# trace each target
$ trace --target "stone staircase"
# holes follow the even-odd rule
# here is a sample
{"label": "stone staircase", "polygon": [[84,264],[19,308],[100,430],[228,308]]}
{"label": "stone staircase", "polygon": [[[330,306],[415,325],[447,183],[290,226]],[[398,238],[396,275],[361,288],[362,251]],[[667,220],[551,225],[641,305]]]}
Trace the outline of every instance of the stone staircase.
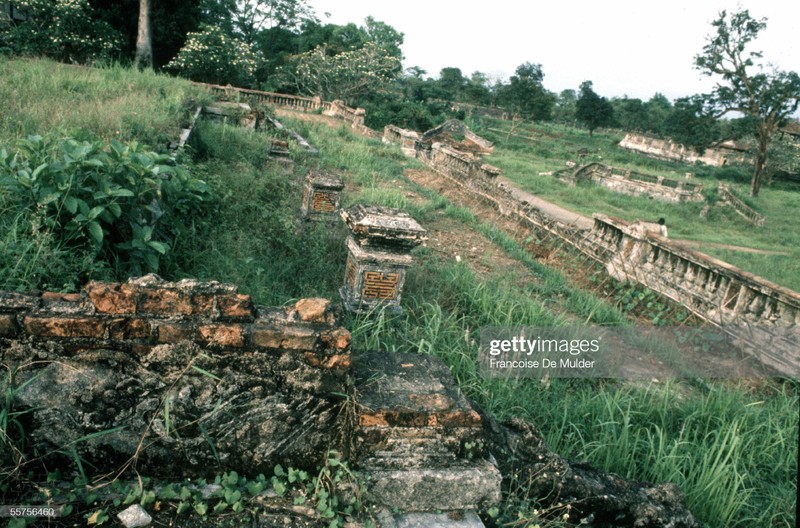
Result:
{"label": "stone staircase", "polygon": [[[473,512],[483,505],[499,501],[501,476],[494,462],[484,449],[480,417],[456,386],[447,367],[434,356],[380,352],[359,355],[352,364],[357,393],[357,425],[354,442],[354,459],[361,474],[366,479],[372,500],[392,510],[404,512],[403,516],[395,520],[397,526],[483,526]],[[429,512],[448,512],[431,516]]]}

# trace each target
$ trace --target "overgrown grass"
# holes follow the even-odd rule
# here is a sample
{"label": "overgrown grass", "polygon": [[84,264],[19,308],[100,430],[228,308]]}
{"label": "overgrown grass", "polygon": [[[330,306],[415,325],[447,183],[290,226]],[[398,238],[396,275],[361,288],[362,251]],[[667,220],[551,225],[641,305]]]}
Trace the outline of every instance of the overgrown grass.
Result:
{"label": "overgrown grass", "polygon": [[0,98],[3,102],[3,110],[0,114],[0,145],[31,134],[54,133],[84,139],[109,141],[114,138],[124,142],[136,140],[158,150],[166,148],[167,143],[177,140],[181,127],[186,126],[190,111],[203,101],[211,100],[207,93],[185,81],[149,72],[141,72],[117,66],[100,69],[67,65],[44,59],[0,60]]}

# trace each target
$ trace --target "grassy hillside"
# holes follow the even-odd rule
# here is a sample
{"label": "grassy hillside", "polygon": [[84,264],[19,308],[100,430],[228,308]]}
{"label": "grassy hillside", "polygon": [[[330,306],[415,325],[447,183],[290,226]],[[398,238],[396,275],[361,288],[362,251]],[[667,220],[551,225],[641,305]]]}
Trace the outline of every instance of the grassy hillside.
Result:
{"label": "grassy hillside", "polygon": [[[588,324],[623,325],[631,319],[624,302],[601,298],[575,285],[566,274],[545,265],[491,220],[455,204],[435,190],[415,183],[406,171],[423,169],[395,148],[354,135],[345,127],[338,129],[286,119],[287,123],[322,151],[318,158],[307,157],[290,144],[297,164],[292,173],[265,160],[271,133],[251,132],[216,123],[199,126],[186,161],[189,172],[207,183],[214,198],[211,210],[197,216],[172,242],[172,258],[158,271],[166,278],[194,277],[234,283],[261,304],[284,304],[304,295],[336,298],[345,273],[344,229],[338,224],[306,224],[298,219],[303,176],[311,167],[335,171],[345,177],[345,205],[361,202],[406,208],[429,231],[430,241],[419,249],[403,295],[404,314],[395,317],[384,313],[348,318],[344,323],[353,332],[355,349],[436,354],[447,363],[466,395],[499,417],[521,416],[539,426],[552,448],[565,455],[638,480],[675,482],[685,491],[690,509],[709,527],[795,526],[799,386],[794,381],[710,382],[706,380],[660,381],[638,384],[609,380],[498,380],[483,378],[477,368],[477,335],[483,326]],[[132,138],[155,146],[173,133],[191,99],[206,97],[186,83],[163,77],[120,70],[78,70],[38,61],[3,62],[0,87],[16,117],[2,120],[0,145],[26,134],[67,134],[93,139]],[[67,246],[50,246],[31,238],[31,223],[13,195],[0,191],[0,252],[0,289],[27,289],[58,284],[58,276],[71,277],[65,289],[76,288],[96,271],[88,254],[77,255]],[[492,160],[514,178],[556,168],[555,145],[525,152],[505,149],[501,135]],[[518,526],[520,518],[531,525],[563,526],[544,515],[536,498],[527,497],[524,483],[514,483],[496,517],[498,526]],[[9,90],[6,77],[19,86],[41,86],[40,92]],[[25,276],[2,273],[3,265],[27,269]],[[41,279],[55,261],[62,275]],[[554,201],[561,185],[550,181]],[[675,323],[674,310],[660,314]],[[96,120],[84,116],[94,104]],[[609,143],[610,137],[599,135],[592,141]],[[580,147],[577,139],[561,151]]]}

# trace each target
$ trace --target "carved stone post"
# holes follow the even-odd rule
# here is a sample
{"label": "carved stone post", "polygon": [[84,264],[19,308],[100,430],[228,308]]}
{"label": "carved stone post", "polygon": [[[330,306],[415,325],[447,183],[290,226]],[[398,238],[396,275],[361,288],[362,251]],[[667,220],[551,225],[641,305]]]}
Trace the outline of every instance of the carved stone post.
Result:
{"label": "carved stone post", "polygon": [[311,172],[306,176],[303,201],[302,206],[302,213],[306,218],[318,220],[334,217],[340,206],[341,194],[344,184],[341,178],[335,175],[324,173]]}
{"label": "carved stone post", "polygon": [[411,249],[426,240],[425,231],[407,212],[397,209],[375,206],[358,205],[340,212],[351,233],[346,242],[348,251],[344,286],[339,290],[345,306],[350,311],[362,311],[378,306],[385,306],[392,311],[401,311],[400,301],[407,270],[412,265]]}

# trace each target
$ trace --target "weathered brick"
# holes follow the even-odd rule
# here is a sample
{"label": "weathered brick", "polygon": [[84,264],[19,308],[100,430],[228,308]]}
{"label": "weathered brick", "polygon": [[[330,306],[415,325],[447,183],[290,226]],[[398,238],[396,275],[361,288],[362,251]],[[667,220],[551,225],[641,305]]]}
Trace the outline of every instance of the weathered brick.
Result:
{"label": "weathered brick", "polygon": [[17,327],[14,315],[5,314],[0,316],[0,337],[11,338],[16,336],[17,331]]}
{"label": "weathered brick", "polygon": [[136,288],[127,284],[91,282],[85,288],[91,302],[98,312],[114,314],[132,314],[136,312]]}
{"label": "weathered brick", "polygon": [[123,319],[115,319],[110,322],[109,327],[109,338],[113,340],[142,339],[149,338],[151,333],[151,326],[149,322],[143,319],[135,319],[125,318]]}
{"label": "weathered brick", "polygon": [[480,416],[476,411],[473,410],[469,411],[457,411],[438,414],[438,421],[440,425],[448,427],[481,427],[481,421]]}
{"label": "weathered brick", "polygon": [[376,427],[385,427],[389,426],[386,416],[382,413],[378,412],[373,414],[361,414],[359,417],[359,425],[363,427]]}
{"label": "weathered brick", "polygon": [[40,295],[42,300],[48,302],[79,302],[82,300],[82,296],[77,293],[70,293],[48,292],[44,292]]}
{"label": "weathered brick", "polygon": [[193,309],[190,294],[181,290],[161,288],[147,288],[142,290],[142,294],[138,306],[138,311],[142,313],[149,313],[159,315],[192,315]]}
{"label": "weathered brick", "polygon": [[40,298],[36,295],[19,293],[8,291],[0,291],[0,310],[26,310],[38,308],[40,303]]}
{"label": "weathered brick", "polygon": [[78,338],[78,337],[103,339],[105,327],[103,320],[88,317],[80,318],[56,317],[29,317],[24,318],[23,325],[26,332],[34,336],[49,337],[55,337]]}
{"label": "weathered brick", "polygon": [[176,343],[184,340],[195,341],[198,336],[197,330],[193,325],[186,323],[161,322],[157,324],[158,343]]}
{"label": "weathered brick", "polygon": [[309,365],[325,369],[340,368],[350,368],[351,359],[349,354],[344,354],[328,356],[321,356],[317,355],[312,352],[306,352],[305,354],[306,361]]}
{"label": "weathered brick", "polygon": [[192,315],[209,317],[214,314],[214,295],[210,293],[196,292],[191,295],[191,299]]}
{"label": "weathered brick", "polygon": [[255,326],[252,331],[251,337],[254,347],[295,350],[303,350],[307,351],[315,349],[318,343],[318,335],[313,329],[296,326],[283,326],[279,327],[267,326]]}
{"label": "weathered brick", "polygon": [[298,301],[294,307],[298,315],[302,321],[313,322],[333,322],[333,316],[327,312],[330,304],[330,300],[322,298],[306,298]]}
{"label": "weathered brick", "polygon": [[85,298],[80,294],[73,293],[69,294],[52,292],[43,292],[41,296],[42,302],[42,307],[49,312],[61,315],[76,315],[85,313]]}
{"label": "weathered brick", "polygon": [[207,344],[224,347],[240,347],[244,346],[244,333],[241,325],[234,325],[217,324],[213,325],[202,325],[198,327],[199,332],[202,338]]}
{"label": "weathered brick", "polygon": [[247,318],[251,320],[254,318],[254,309],[250,295],[234,294],[221,294],[217,296],[217,304],[221,317],[238,318]]}
{"label": "weathered brick", "polygon": [[330,331],[321,332],[320,335],[321,340],[325,343],[327,347],[340,351],[345,351],[349,349],[352,339],[350,332],[344,328],[340,327]]}

